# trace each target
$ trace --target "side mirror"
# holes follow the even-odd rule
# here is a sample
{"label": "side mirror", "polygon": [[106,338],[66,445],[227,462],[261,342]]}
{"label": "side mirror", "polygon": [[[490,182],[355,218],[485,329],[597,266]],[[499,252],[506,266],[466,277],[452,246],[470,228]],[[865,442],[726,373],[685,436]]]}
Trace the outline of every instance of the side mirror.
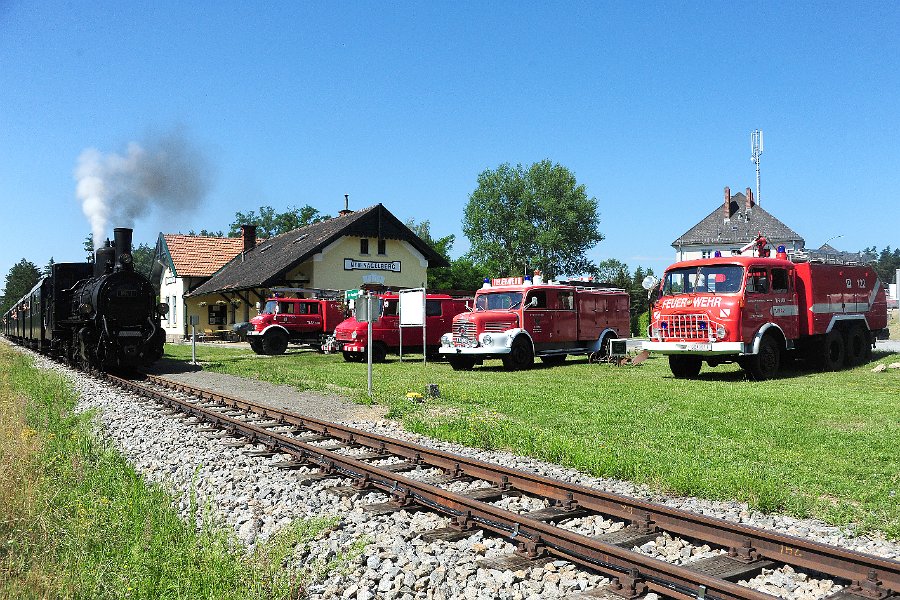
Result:
{"label": "side mirror", "polygon": [[528,308],[537,306],[538,302],[538,300],[537,296],[533,296],[530,300],[526,307],[528,307]]}
{"label": "side mirror", "polygon": [[258,312],[261,308],[261,304],[260,302],[256,302],[255,304],[255,308]]}

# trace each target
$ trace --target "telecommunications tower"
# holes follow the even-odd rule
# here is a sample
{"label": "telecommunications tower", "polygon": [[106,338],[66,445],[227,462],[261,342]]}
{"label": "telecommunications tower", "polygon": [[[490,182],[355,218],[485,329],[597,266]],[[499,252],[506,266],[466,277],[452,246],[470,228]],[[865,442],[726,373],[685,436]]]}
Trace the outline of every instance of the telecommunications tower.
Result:
{"label": "telecommunications tower", "polygon": [[755,203],[759,206],[761,206],[760,186],[760,157],[763,152],[763,131],[756,129],[751,134],[751,160],[756,166],[756,196]]}

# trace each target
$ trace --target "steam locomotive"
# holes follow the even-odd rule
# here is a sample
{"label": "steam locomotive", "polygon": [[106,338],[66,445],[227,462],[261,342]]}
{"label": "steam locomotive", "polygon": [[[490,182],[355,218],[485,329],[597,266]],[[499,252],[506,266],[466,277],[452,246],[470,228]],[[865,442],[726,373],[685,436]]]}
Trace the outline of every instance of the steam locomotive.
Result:
{"label": "steam locomotive", "polygon": [[52,266],[50,275],[42,279],[3,316],[3,332],[12,341],[65,360],[81,369],[105,371],[125,371],[150,365],[162,356],[165,335],[160,325],[161,316],[168,313],[168,305],[156,302],[156,293],[149,279],[135,271],[132,254],[132,229],[115,228],[113,243],[107,239],[104,246],[96,250],[94,263],[57,263]]}

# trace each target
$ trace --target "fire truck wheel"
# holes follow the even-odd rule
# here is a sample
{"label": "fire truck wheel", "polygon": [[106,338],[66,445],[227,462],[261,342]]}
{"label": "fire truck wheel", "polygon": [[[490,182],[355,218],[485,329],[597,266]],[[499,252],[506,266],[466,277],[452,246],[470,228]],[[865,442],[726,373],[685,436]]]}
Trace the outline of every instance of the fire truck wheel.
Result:
{"label": "fire truck wheel", "polygon": [[825,337],[821,346],[820,359],[823,369],[830,371],[837,371],[843,367],[845,351],[844,337],[838,329],[834,327]]}
{"label": "fire truck wheel", "polygon": [[474,366],[475,362],[475,358],[471,356],[448,356],[448,361],[452,369],[456,371],[470,371]]}
{"label": "fire truck wheel", "polygon": [[262,344],[262,348],[265,354],[270,355],[277,355],[282,354],[286,351],[288,344],[288,338],[286,334],[277,330],[271,330],[263,336]]}
{"label": "fire truck wheel", "polygon": [[699,356],[683,355],[674,355],[669,355],[669,363],[670,369],[674,377],[681,379],[688,379],[696,377],[700,372],[702,364],[702,360]]}
{"label": "fire truck wheel", "polygon": [[249,342],[251,349],[257,354],[262,354],[263,352],[261,341],[253,337]]}
{"label": "fire truck wheel", "polygon": [[354,352],[342,351],[343,359],[347,362],[361,362],[364,360],[364,356],[362,353]]}
{"label": "fire truck wheel", "polygon": [[777,340],[771,335],[763,335],[763,337],[760,342],[759,352],[749,358],[747,365],[749,367],[748,371],[752,378],[759,381],[770,379],[776,376],[779,370],[781,361],[781,351]]}
{"label": "fire truck wheel", "polygon": [[869,361],[871,350],[871,346],[867,332],[863,326],[859,324],[852,326],[847,336],[845,363],[849,366],[857,366],[865,363]]}
{"label": "fire truck wheel", "polygon": [[519,336],[513,342],[509,354],[503,360],[504,368],[511,370],[522,370],[530,368],[534,362],[534,355],[530,344],[524,336]]}
{"label": "fire truck wheel", "polygon": [[381,342],[375,342],[372,347],[372,359],[374,363],[380,363],[385,361],[387,350],[386,346]]}

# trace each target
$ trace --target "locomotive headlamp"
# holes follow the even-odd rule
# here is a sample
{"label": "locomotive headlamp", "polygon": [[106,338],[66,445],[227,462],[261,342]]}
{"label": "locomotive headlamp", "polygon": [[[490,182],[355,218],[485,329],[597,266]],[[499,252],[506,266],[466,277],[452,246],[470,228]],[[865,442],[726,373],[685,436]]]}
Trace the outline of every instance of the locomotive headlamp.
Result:
{"label": "locomotive headlamp", "polygon": [[170,309],[169,304],[164,302],[160,302],[156,308],[158,315],[161,317],[168,315]]}
{"label": "locomotive headlamp", "polygon": [[80,304],[78,309],[80,313],[84,316],[90,315],[93,311],[93,306],[89,303],[85,302]]}
{"label": "locomotive headlamp", "polygon": [[128,265],[132,264],[133,260],[133,258],[131,254],[127,253],[123,253],[120,257],[120,262],[124,265]]}

